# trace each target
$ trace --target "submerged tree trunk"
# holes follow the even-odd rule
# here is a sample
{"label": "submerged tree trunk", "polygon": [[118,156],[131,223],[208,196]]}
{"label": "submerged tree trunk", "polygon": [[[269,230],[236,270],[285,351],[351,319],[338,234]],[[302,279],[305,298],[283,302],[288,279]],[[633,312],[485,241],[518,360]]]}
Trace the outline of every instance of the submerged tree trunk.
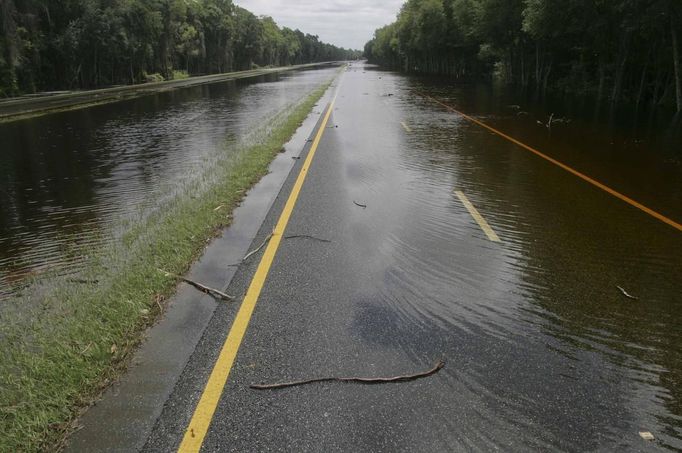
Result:
{"label": "submerged tree trunk", "polygon": [[536,95],[539,94],[541,76],[540,63],[540,46],[539,42],[536,42],[535,74],[536,90]]}
{"label": "submerged tree trunk", "polygon": [[548,84],[549,77],[551,73],[553,64],[553,60],[551,58],[547,69],[544,75],[542,93],[543,97],[547,96],[546,95]]}
{"label": "submerged tree trunk", "polygon": [[629,33],[625,32],[621,43],[614,81],[613,89],[611,95],[611,102],[613,103],[617,102],[620,96],[625,69],[629,53]]}
{"label": "submerged tree trunk", "polygon": [[654,105],[663,105],[668,97],[671,87],[674,89],[674,81],[670,78],[674,79],[674,70],[672,74],[669,70],[664,81],[663,85],[661,86],[662,92],[656,101]]}
{"label": "submerged tree trunk", "polygon": [[682,112],[682,77],[679,59],[678,36],[677,30],[676,30],[674,21],[671,17],[671,30],[672,46],[674,69],[674,74],[676,94],[676,100],[677,112]]}
{"label": "submerged tree trunk", "polygon": [[605,81],[605,77],[606,73],[605,68],[603,61],[600,61],[599,68],[599,79],[597,97],[597,102],[601,102],[603,98],[603,92]]}
{"label": "submerged tree trunk", "polygon": [[18,89],[16,72],[19,61],[19,54],[17,46],[16,25],[16,17],[15,19],[16,9],[13,0],[0,0],[0,23],[2,27],[5,44],[5,55],[0,55],[5,59],[7,68],[5,74],[0,73],[0,93],[2,93],[2,84],[9,87],[9,95]]}
{"label": "submerged tree trunk", "polygon": [[647,60],[645,65],[642,71],[641,77],[636,99],[636,108],[638,111],[640,104],[643,95],[649,63],[649,58],[647,55]]}
{"label": "submerged tree trunk", "polygon": [[521,86],[524,90],[526,86],[526,79],[525,60],[524,56],[523,47],[521,53],[520,57],[521,85]]}

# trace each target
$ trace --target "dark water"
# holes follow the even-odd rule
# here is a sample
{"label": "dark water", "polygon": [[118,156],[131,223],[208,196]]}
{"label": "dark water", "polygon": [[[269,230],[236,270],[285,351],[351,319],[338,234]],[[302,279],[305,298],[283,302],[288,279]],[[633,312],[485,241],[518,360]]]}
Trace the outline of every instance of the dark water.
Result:
{"label": "dark water", "polygon": [[[460,109],[673,219],[682,223],[682,143],[678,127],[662,116],[639,128],[627,116],[609,124],[608,117],[595,120],[590,106],[554,103],[533,105],[518,97],[470,86],[458,86],[369,69],[347,77],[341,86],[365,99],[367,113],[359,119],[337,118],[343,128],[360,128],[372,118],[378,118],[359,139],[342,139],[350,197],[361,197],[372,207],[357,214],[352,256],[364,257],[354,264],[369,276],[362,286],[389,327],[390,346],[415,356],[415,366],[426,357],[446,355],[449,390],[440,394],[436,407],[428,406],[420,416],[432,421],[432,412],[441,416],[436,423],[451,428],[444,438],[464,451],[484,445],[517,451],[532,449],[568,451],[682,449],[682,233],[481,127],[468,122],[417,93],[423,92]],[[503,240],[498,244],[489,241],[452,192],[463,191]],[[551,130],[536,123],[552,113],[572,121],[555,124]],[[638,431],[652,431],[656,441],[645,443]],[[352,102],[341,98],[338,109],[352,110]],[[378,333],[361,330],[362,336],[377,342]],[[619,291],[619,285],[639,300],[630,300]],[[516,103],[529,115],[517,115]],[[409,133],[400,128],[400,120],[410,127]],[[376,250],[369,258],[366,249]]]}
{"label": "dark water", "polygon": [[[682,118],[673,116],[672,111],[661,109],[648,109],[643,105],[639,110],[633,105],[612,106],[603,103],[599,104],[590,98],[565,96],[536,100],[532,95],[486,86],[463,86],[453,89],[444,80],[422,79],[415,82],[415,88],[421,87],[445,102],[452,101],[463,111],[469,113],[518,139],[536,148],[627,195],[680,223],[682,217]],[[546,127],[551,115],[553,120],[551,129]]]}
{"label": "dark water", "polygon": [[268,117],[300,99],[332,76],[334,68],[264,76],[253,79],[181,89],[129,101],[2,124],[0,131],[0,300],[14,293],[32,279],[43,275],[76,270],[82,257],[94,251],[111,236],[111,229],[123,229],[145,216],[161,201],[175,195],[176,191],[199,179],[210,162],[225,152],[225,143],[238,141],[262,124]]}
{"label": "dark water", "polygon": [[[474,116],[677,221],[682,223],[682,143],[679,126],[660,116],[609,115],[577,99],[537,103],[488,88],[446,85],[436,80],[361,69],[351,70],[342,81],[334,121],[341,126],[330,131],[341,150],[334,154],[345,185],[335,196],[367,201],[368,209],[358,209],[349,199],[340,224],[351,234],[338,259],[340,272],[345,258],[351,289],[341,296],[361,292],[373,304],[360,316],[354,333],[387,349],[405,351],[418,361],[442,353],[449,359],[444,387],[433,404],[414,404],[415,420],[433,420],[445,445],[464,451],[483,446],[513,450],[682,450],[682,236],[680,232],[495,135],[452,114],[416,93],[424,92]],[[299,73],[255,83],[217,85],[173,92],[139,100],[0,126],[0,141],[3,145],[0,235],[0,274],[6,290],[29,275],[66,263],[100,241],[100,234],[126,218],[135,220],[182,181],[196,177],[226,138],[242,136],[276,107],[294,100],[331,73],[322,71]],[[501,244],[490,243],[452,193],[461,189],[501,237]],[[551,130],[540,124],[552,113],[571,122],[555,123]],[[644,443],[637,431],[652,431],[656,442]],[[382,330],[399,338],[380,344]],[[623,297],[618,285],[637,297],[636,301]],[[412,129],[408,134],[400,127],[402,120]]]}

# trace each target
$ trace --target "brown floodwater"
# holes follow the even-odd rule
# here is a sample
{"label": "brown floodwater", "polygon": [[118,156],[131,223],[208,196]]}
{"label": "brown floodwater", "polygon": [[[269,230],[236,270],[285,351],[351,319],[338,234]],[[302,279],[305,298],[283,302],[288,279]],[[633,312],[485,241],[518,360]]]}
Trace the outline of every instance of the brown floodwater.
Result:
{"label": "brown floodwater", "polygon": [[[306,219],[309,229],[319,224],[334,241],[311,275],[324,270],[325,284],[303,285],[301,296],[329,302],[325,318],[335,322],[319,329],[341,329],[335,343],[401,353],[413,358],[416,367],[424,357],[446,356],[449,364],[432,384],[439,391],[401,394],[394,399],[396,410],[355,429],[371,438],[392,417],[410,416],[415,424],[428,420],[427,431],[403,441],[440,440],[452,449],[555,450],[682,450],[682,233],[419,95],[424,92],[518,139],[677,222],[682,222],[682,139],[679,125],[664,113],[612,111],[576,97],[538,101],[490,86],[454,85],[435,78],[418,78],[356,66],[342,79],[333,120],[336,126],[327,135],[308,185],[319,171],[329,176],[319,185],[316,209]],[[136,221],[186,180],[201,176],[200,168],[225,142],[246,134],[273,110],[303,95],[330,72],[308,71],[267,79],[181,90],[128,102],[0,125],[2,149],[0,199],[0,274],[5,294],[15,295],[26,277],[77,261],[82,251],[96,246],[125,218]],[[490,243],[452,192],[463,191],[502,240]],[[249,433],[268,414],[250,410]],[[656,440],[646,445],[637,432],[652,431]],[[350,328],[330,315],[357,317]],[[388,402],[382,400],[362,407],[368,411]],[[400,404],[415,399],[407,416]],[[352,204],[355,199],[368,204],[367,210]],[[301,260],[292,260],[288,269],[298,268]],[[618,286],[638,298],[626,298]],[[549,116],[560,120],[546,127]],[[296,211],[305,215],[305,202]]]}
{"label": "brown floodwater", "polygon": [[[353,167],[365,169],[357,179],[369,204],[380,206],[370,243],[382,243],[373,261],[384,276],[378,295],[404,331],[399,341],[408,352],[422,347],[408,326],[419,332],[423,328],[454,365],[451,384],[460,397],[443,396],[443,407],[473,405],[473,416],[452,429],[499,445],[502,438],[515,439],[506,422],[523,432],[537,432],[537,447],[580,451],[608,447],[630,449],[644,447],[637,431],[653,431],[657,440],[649,446],[682,450],[682,233],[554,165],[427,99],[423,93],[458,109],[568,165],[677,222],[682,224],[682,132],[670,114],[597,109],[588,99],[567,98],[541,101],[488,86],[456,85],[436,79],[367,70],[368,83],[355,89],[369,99],[378,95],[384,106],[373,111],[394,126],[376,127],[375,156],[356,155]],[[485,240],[485,236],[452,192],[464,191],[502,240],[499,245]],[[627,299],[618,287],[637,298]],[[546,126],[551,115],[557,122]],[[479,431],[489,422],[489,431]],[[409,130],[401,131],[401,120]]]}

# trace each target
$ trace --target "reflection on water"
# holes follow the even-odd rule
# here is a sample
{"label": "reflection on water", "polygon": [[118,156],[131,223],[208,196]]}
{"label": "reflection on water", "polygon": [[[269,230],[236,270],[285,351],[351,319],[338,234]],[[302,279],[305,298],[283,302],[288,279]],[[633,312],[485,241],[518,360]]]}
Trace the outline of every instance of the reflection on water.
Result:
{"label": "reflection on water", "polygon": [[[682,236],[680,232],[597,189],[561,169],[448,112],[418,94],[423,91],[477,117],[680,222],[682,218],[682,168],[679,163],[682,142],[679,132],[642,132],[635,144],[631,131],[578,116],[579,109],[559,113],[572,119],[549,128],[537,124],[544,107],[520,105],[518,100],[466,87],[449,87],[429,79],[416,79],[378,71],[361,90],[381,99],[367,117],[385,118],[383,130],[373,131],[363,151],[353,152],[361,143],[346,143],[346,178],[371,204],[351,238],[357,255],[368,249],[377,251],[361,265],[373,281],[362,297],[370,302],[357,318],[383,318],[392,341],[356,326],[365,339],[398,346],[421,360],[442,350],[451,364],[443,372],[450,375],[451,393],[443,394],[443,407],[456,407],[458,415],[451,445],[500,447],[500,438],[525,440],[507,447],[588,450],[610,446],[629,449],[645,447],[637,431],[654,431],[657,441],[647,445],[682,450]],[[490,243],[452,193],[462,189],[502,239],[502,244]],[[636,301],[623,297],[618,285],[639,297]],[[398,122],[407,121],[412,132],[404,131]],[[482,419],[489,429],[481,433]]]}
{"label": "reflection on water", "polygon": [[[426,79],[411,79],[397,74],[354,71],[346,75],[333,119],[342,126],[331,133],[342,151],[332,155],[346,184],[348,211],[337,214],[344,220],[328,225],[342,251],[324,258],[339,265],[339,272],[348,272],[360,306],[351,332],[385,349],[399,348],[417,362],[441,353],[449,364],[429,386],[441,385],[434,405],[411,406],[413,421],[436,420],[443,443],[451,450],[495,449],[631,450],[652,447],[682,450],[682,237],[679,232],[529,153],[456,116],[416,94],[419,90],[448,102],[678,221],[682,220],[682,175],[679,133],[665,127],[645,128],[636,134],[593,118],[592,112],[576,107],[531,105],[514,97],[473,87],[451,87]],[[0,137],[13,150],[1,166],[6,183],[2,188],[2,270],[6,282],[81,253],[98,240],[97,230],[151,207],[180,181],[198,173],[226,137],[242,135],[277,103],[284,105],[324,76],[314,71],[260,84],[208,86],[85,111],[0,126]],[[489,242],[453,193],[462,190],[503,240],[498,244]],[[572,120],[546,127],[540,123],[552,113]],[[637,432],[653,431],[657,441],[645,445]],[[624,298],[618,286],[639,297],[637,301]],[[60,137],[54,153],[47,136]],[[366,202],[368,209],[358,209],[351,200]],[[322,194],[333,202],[344,193]],[[403,131],[399,121],[407,121],[412,132]],[[351,305],[345,292],[343,310]]]}
{"label": "reflection on water", "polygon": [[124,102],[8,123],[0,126],[0,301],[31,280],[48,272],[73,271],[83,256],[94,252],[111,233],[146,215],[164,200],[174,196],[176,189],[202,177],[202,172],[226,150],[225,141],[241,139],[275,112],[298,100],[329,77],[333,69],[296,72],[177,90]]}

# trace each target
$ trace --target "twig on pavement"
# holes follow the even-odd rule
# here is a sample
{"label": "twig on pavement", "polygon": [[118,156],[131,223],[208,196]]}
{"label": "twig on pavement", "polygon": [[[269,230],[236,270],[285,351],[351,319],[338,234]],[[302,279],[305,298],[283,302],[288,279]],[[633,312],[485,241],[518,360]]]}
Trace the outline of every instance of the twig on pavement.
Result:
{"label": "twig on pavement", "polygon": [[324,239],[309,235],[303,234],[299,235],[293,235],[285,236],[284,239],[288,239],[303,238],[314,240],[327,243],[331,243],[333,241],[326,239]]}
{"label": "twig on pavement", "polygon": [[338,382],[351,382],[365,384],[377,384],[412,381],[418,379],[430,376],[436,373],[444,367],[445,363],[442,359],[437,362],[433,368],[427,371],[408,375],[402,375],[391,377],[368,378],[358,377],[327,377],[281,383],[269,384],[253,384],[249,387],[256,390],[278,389],[314,383],[335,381]]}
{"label": "twig on pavement", "polygon": [[630,294],[623,288],[619,286],[616,286],[621,292],[624,296],[630,299],[634,300],[638,300],[638,298]]}
{"label": "twig on pavement", "polygon": [[178,275],[160,269],[158,270],[166,275],[182,281],[192,286],[196,289],[215,298],[224,300],[231,301],[235,299],[235,297],[229,295],[219,290],[206,286],[202,284]]}
{"label": "twig on pavement", "polygon": [[242,262],[245,261],[252,256],[261,250],[273,236],[274,232],[268,235],[264,240],[260,246],[259,246],[255,249],[247,254],[242,260]]}

